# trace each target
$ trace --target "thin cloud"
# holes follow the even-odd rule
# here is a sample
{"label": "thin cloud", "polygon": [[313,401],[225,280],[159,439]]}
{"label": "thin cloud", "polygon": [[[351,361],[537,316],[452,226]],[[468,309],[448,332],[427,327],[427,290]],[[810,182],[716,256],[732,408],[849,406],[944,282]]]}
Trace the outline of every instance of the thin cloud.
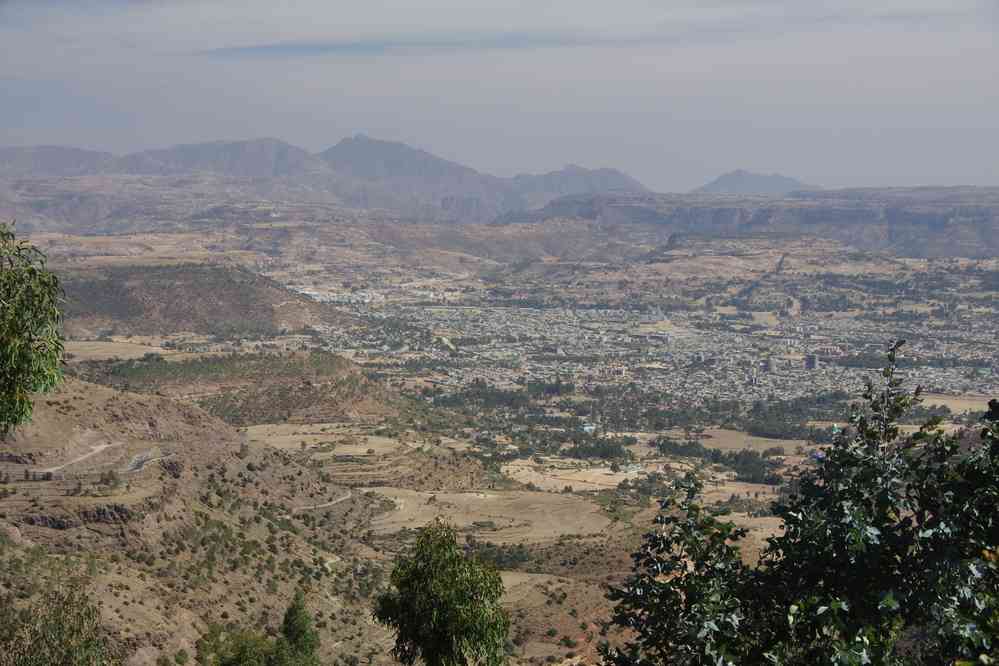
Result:
{"label": "thin cloud", "polygon": [[653,31],[636,31],[614,34],[594,32],[527,32],[430,34],[413,36],[390,36],[378,38],[286,41],[225,46],[195,51],[194,55],[223,59],[285,59],[319,57],[364,57],[403,56],[418,53],[439,53],[478,51],[529,50],[590,47],[606,48],[699,43],[735,37],[763,37],[795,31],[881,25],[945,28],[975,21],[979,13],[975,10],[956,8],[918,11],[904,10],[873,12],[856,12],[787,14],[774,4],[759,4],[756,12],[745,11],[694,20],[689,17],[661,21]]}
{"label": "thin cloud", "polygon": [[606,39],[569,35],[521,33],[505,33],[475,37],[459,37],[395,38],[359,40],[341,40],[273,43],[210,49],[199,52],[200,55],[224,58],[272,58],[323,56],[366,56],[404,55],[416,52],[442,52],[484,50],[510,50],[589,46],[603,46],[633,44],[639,40]]}

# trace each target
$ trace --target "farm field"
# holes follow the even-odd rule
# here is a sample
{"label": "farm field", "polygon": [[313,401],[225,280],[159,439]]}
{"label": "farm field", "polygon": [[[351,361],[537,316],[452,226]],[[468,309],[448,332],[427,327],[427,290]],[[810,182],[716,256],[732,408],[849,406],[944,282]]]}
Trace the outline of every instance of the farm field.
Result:
{"label": "farm field", "polygon": [[[736,451],[746,449],[760,452],[776,447],[784,449],[786,453],[791,453],[799,446],[803,446],[808,443],[803,440],[776,439],[753,436],[740,431],[716,428],[708,428],[704,431],[702,443],[705,447],[728,451]],[[677,436],[683,433],[676,433]]]}
{"label": "farm field", "polygon": [[970,411],[977,412],[987,411],[990,396],[980,395],[966,395],[960,396],[936,394],[932,393],[924,393],[922,397],[926,406],[947,406],[954,414],[962,414]]}
{"label": "farm field", "polygon": [[562,459],[557,462],[549,460],[541,464],[530,461],[518,461],[509,463],[503,466],[502,470],[504,474],[523,484],[532,484],[539,489],[549,491],[560,491],[570,485],[574,491],[595,491],[615,488],[621,481],[638,477],[639,471],[617,472],[611,470],[609,465],[590,466],[573,461]]}
{"label": "farm field", "polygon": [[585,499],[569,494],[521,491],[476,490],[465,492],[422,492],[397,488],[373,487],[374,492],[391,500],[396,507],[376,519],[371,526],[378,533],[394,533],[404,528],[414,529],[428,523],[438,516],[442,516],[454,522],[457,527],[497,543],[528,543],[556,539],[562,536],[573,535],[577,536],[600,535],[612,522],[596,505]]}

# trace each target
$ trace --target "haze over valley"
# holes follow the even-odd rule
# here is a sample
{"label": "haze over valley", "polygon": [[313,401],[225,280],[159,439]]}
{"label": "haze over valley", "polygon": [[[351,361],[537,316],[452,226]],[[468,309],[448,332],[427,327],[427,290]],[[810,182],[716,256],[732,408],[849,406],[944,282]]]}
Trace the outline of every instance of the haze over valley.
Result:
{"label": "haze over valley", "polygon": [[[993,95],[974,105],[994,69],[994,14],[980,3],[850,6],[833,18],[825,8],[758,3],[654,9],[632,1],[613,13],[589,3],[532,8],[415,6],[282,8],[215,0],[205,3],[81,3],[0,3],[1,33],[23,49],[1,68],[9,84],[0,141],[0,357],[0,664],[49,663],[259,665],[407,663],[407,644],[430,666],[437,630],[465,664],[855,663],[978,663],[999,657],[999,543],[995,542],[999,398],[999,174],[989,160],[999,139]],[[77,65],[40,53],[28,36],[65,45]],[[852,44],[849,59],[819,49]],[[402,620],[420,625],[410,644]]]}

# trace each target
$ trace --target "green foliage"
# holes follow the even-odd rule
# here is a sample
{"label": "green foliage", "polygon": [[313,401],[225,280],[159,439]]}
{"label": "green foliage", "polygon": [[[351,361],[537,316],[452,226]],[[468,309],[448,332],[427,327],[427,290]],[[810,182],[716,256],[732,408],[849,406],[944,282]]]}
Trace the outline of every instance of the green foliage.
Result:
{"label": "green foliage", "polygon": [[292,603],[286,611],[283,620],[281,631],[281,635],[278,640],[277,651],[288,656],[285,658],[292,660],[284,662],[305,665],[311,663],[318,663],[315,658],[319,645],[319,636],[313,625],[312,617],[308,613],[304,604],[304,596],[301,591],[297,591]]}
{"label": "green foliage", "polygon": [[466,556],[458,543],[454,528],[439,519],[420,531],[413,551],[398,560],[391,575],[392,590],[381,595],[376,601],[374,615],[378,621],[393,628],[397,635],[393,653],[402,663],[410,665],[421,659],[428,666],[463,666],[470,663],[495,666],[506,662],[505,647],[510,620],[499,603],[503,590],[502,578],[494,568]]}
{"label": "green foliage", "polygon": [[9,434],[16,426],[29,420],[32,413],[32,393],[53,389],[61,379],[62,337],[60,331],[62,290],[57,277],[47,269],[44,254],[27,241],[17,240],[11,227],[0,223],[0,436]]}
{"label": "green foliage", "polygon": [[780,484],[781,478],[774,472],[779,463],[769,459],[776,453],[774,449],[769,449],[762,454],[754,450],[723,451],[706,447],[696,440],[678,441],[663,435],[652,443],[661,455],[689,457],[696,458],[714,464],[724,465],[735,471],[737,480],[752,483]]}
{"label": "green foliage", "polygon": [[633,458],[632,453],[624,447],[628,442],[623,438],[593,437],[578,437],[570,447],[565,450],[564,454],[570,457],[584,459],[597,458],[605,460],[620,459],[627,460]]}
{"label": "green foliage", "polygon": [[486,562],[501,570],[515,569],[531,561],[531,556],[524,544],[497,544],[487,541],[479,541],[469,538],[468,549],[472,554],[482,562]]}
{"label": "green foliage", "polygon": [[724,512],[709,509],[696,502],[703,486],[692,473],[674,483],[674,492],[662,502],[663,511],[656,519],[657,530],[647,535],[642,549],[634,555],[636,572],[623,588],[613,589],[608,597],[617,604],[612,621],[635,631],[635,637],[623,651],[605,650],[607,659],[614,664],[744,664],[746,648],[740,638],[741,624],[746,614],[738,591],[745,587],[749,572],[740,560],[738,548],[731,543],[743,537],[746,531],[722,519]]}
{"label": "green foliage", "polygon": [[224,355],[193,358],[179,361],[168,361],[158,354],[146,354],[143,358],[111,361],[88,361],[80,364],[80,374],[88,380],[133,390],[155,390],[167,384],[197,381],[229,382],[273,377],[318,380],[329,377],[339,377],[350,369],[351,365],[345,358],[327,352],[313,351],[308,353],[233,353]]}
{"label": "green foliage", "polygon": [[854,409],[849,430],[839,433],[816,468],[802,475],[799,493],[773,507],[784,528],[768,541],[757,567],[743,565],[738,545],[746,533],[696,501],[702,486],[693,476],[677,482],[674,494],[663,501],[658,530],[646,536],[642,549],[635,556],[635,572],[623,587],[613,590],[610,597],[618,602],[613,621],[634,631],[634,637],[622,648],[603,647],[607,661],[617,664],[884,664],[993,663],[999,656],[999,476],[999,424],[991,419],[975,439],[944,434],[932,420],[912,435],[903,435],[897,423],[918,400],[919,390],[906,392],[896,372],[897,343],[891,346],[879,389],[869,383],[864,395],[866,406]]}
{"label": "green foliage", "polygon": [[198,640],[196,662],[202,666],[318,666],[320,662],[318,657],[319,639],[311,617],[305,608],[302,592],[298,592],[285,614],[280,635],[274,640],[249,629],[237,628],[228,631],[217,625],[213,625],[206,634]]}
{"label": "green foliage", "polygon": [[105,635],[100,623],[99,610],[90,603],[83,589],[71,588],[49,590],[28,607],[16,609],[13,597],[0,597],[0,666],[113,666],[123,663],[119,652]]}

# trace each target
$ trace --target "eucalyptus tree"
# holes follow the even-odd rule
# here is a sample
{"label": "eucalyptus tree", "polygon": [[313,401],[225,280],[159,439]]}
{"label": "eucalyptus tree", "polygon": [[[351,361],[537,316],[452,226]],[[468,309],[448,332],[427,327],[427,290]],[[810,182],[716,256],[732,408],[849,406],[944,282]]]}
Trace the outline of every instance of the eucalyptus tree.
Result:
{"label": "eucalyptus tree", "polygon": [[60,304],[63,294],[58,277],[47,268],[45,255],[28,241],[17,238],[11,225],[0,224],[0,436],[6,436],[17,426],[29,420],[32,413],[32,394],[49,390],[60,382],[63,347]]}
{"label": "eucalyptus tree", "polygon": [[494,568],[466,555],[458,543],[454,527],[439,519],[420,530],[414,548],[397,560],[391,575],[392,588],[377,599],[374,614],[376,620],[396,630],[396,641],[393,654],[402,663],[410,665],[419,659],[428,666],[463,666],[470,664],[497,666],[506,662],[505,647],[510,620],[499,602],[504,588],[499,572]]}

